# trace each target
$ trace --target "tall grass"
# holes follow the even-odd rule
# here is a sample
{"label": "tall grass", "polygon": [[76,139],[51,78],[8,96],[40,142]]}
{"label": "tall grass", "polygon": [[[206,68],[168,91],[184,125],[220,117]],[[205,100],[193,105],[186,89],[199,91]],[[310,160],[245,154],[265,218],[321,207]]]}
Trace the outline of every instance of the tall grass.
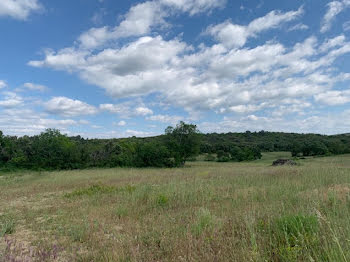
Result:
{"label": "tall grass", "polygon": [[[62,249],[57,256],[57,260],[82,261],[350,261],[350,156],[312,158],[300,161],[300,165],[291,167],[271,167],[272,161],[285,153],[272,153],[264,156],[262,160],[249,163],[192,162],[183,169],[112,169],[19,174],[7,174],[0,179],[0,225],[4,236],[23,244],[23,249],[51,250],[54,244]],[[0,256],[7,251],[0,243]],[[6,224],[9,217],[13,226]]]}

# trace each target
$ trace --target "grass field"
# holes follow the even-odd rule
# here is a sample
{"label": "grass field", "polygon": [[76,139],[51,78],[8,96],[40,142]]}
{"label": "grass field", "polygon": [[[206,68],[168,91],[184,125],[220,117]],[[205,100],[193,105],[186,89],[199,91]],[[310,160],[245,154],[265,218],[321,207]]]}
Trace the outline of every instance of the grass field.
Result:
{"label": "grass field", "polygon": [[190,162],[185,168],[173,169],[103,169],[55,172],[12,173],[0,175],[0,261],[10,261],[16,257],[18,261],[297,261],[350,261],[350,155],[300,160],[298,166],[271,167],[272,161],[280,157],[288,157],[288,153],[269,153],[259,161],[243,163]]}

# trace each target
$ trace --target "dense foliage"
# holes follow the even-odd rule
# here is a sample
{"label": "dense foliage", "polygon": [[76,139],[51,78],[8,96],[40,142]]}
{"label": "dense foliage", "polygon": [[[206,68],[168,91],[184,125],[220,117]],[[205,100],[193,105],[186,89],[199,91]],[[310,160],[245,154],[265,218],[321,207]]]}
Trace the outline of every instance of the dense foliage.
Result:
{"label": "dense foliage", "polygon": [[181,122],[174,128],[169,126],[166,131],[166,135],[158,139],[147,140],[134,137],[127,139],[85,139],[79,136],[75,137],[68,137],[62,134],[57,130],[53,129],[49,129],[39,135],[30,137],[26,136],[22,137],[14,137],[4,136],[0,131],[0,167],[11,168],[40,169],[69,169],[95,167],[115,167],[119,166],[134,167],[171,167],[182,166],[188,158],[195,156],[199,153],[200,142],[199,137],[199,133],[196,126],[187,124]]}
{"label": "dense foliage", "polygon": [[[292,156],[308,156],[331,155],[350,153],[350,134],[334,135],[330,136],[314,134],[300,134],[292,133],[270,132],[263,131],[257,132],[250,132],[248,131],[244,133],[233,133],[219,134],[215,133],[209,134],[202,134],[201,153],[214,154],[223,155],[224,159],[226,157],[232,158],[237,161],[245,160],[248,158],[242,157],[244,151],[246,155],[259,157],[258,151],[267,152],[285,151],[292,152]],[[250,153],[247,151],[253,151]]]}
{"label": "dense foliage", "polygon": [[329,136],[313,134],[275,133],[263,131],[255,132],[218,134],[200,134],[195,125],[180,122],[176,127],[168,127],[163,136],[145,138],[105,139],[85,139],[79,136],[71,137],[62,134],[57,130],[49,129],[39,135],[33,136],[16,137],[6,136],[0,131],[0,168],[47,169],[70,169],[96,167],[174,167],[184,165],[185,161],[192,159],[199,154],[204,154],[207,161],[217,161],[221,162],[234,161],[249,161],[261,158],[261,152],[278,151],[289,151],[294,156],[313,156],[350,153],[350,135],[339,135]]}

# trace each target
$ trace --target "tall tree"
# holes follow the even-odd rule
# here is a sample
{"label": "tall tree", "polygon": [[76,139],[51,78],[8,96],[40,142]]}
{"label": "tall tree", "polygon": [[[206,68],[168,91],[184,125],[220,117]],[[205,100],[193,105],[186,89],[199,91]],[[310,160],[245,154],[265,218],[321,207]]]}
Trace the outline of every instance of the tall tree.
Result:
{"label": "tall tree", "polygon": [[170,126],[165,130],[166,137],[166,141],[169,149],[172,153],[175,160],[175,164],[179,166],[183,166],[188,158],[198,155],[200,151],[200,146],[201,142],[200,139],[199,132],[196,125],[191,124],[187,124],[182,121],[174,128]]}

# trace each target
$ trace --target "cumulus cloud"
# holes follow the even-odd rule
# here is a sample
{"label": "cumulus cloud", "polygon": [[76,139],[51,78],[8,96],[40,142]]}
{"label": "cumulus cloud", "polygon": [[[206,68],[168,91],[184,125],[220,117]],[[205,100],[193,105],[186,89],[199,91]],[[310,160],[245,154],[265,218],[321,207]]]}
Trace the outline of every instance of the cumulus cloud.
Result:
{"label": "cumulus cloud", "polygon": [[150,33],[153,29],[160,28],[164,28],[169,26],[165,19],[166,18],[180,12],[187,13],[193,15],[224,6],[227,0],[155,0],[153,1],[148,1],[134,5],[129,10],[124,16],[124,18],[120,23],[120,24],[112,28],[106,26],[97,28],[93,28],[81,34],[78,40],[81,48],[87,48],[88,49],[100,47],[110,41],[122,38],[143,36]]}
{"label": "cumulus cloud", "polygon": [[231,132],[241,132],[245,130],[255,131],[266,130],[264,131],[287,132],[312,133],[333,134],[347,133],[350,127],[350,110],[346,110],[346,111],[334,113],[335,114],[321,115],[317,114],[309,116],[296,116],[286,119],[278,116],[266,117],[254,115],[250,115],[246,117],[235,118],[233,117],[225,117],[222,121],[216,122],[203,122],[198,125],[199,130],[205,133],[210,132],[224,133]]}
{"label": "cumulus cloud", "polygon": [[23,104],[23,98],[15,93],[13,92],[4,92],[2,93],[4,97],[3,100],[0,100],[0,107],[9,108],[13,108],[18,106],[22,104]]}
{"label": "cumulus cloud", "polygon": [[7,87],[7,85],[5,81],[1,80],[0,81],[0,89]]}
{"label": "cumulus cloud", "polygon": [[74,120],[70,119],[53,119],[49,118],[43,113],[35,111],[31,109],[21,108],[4,109],[0,115],[0,130],[4,131],[4,133],[11,135],[34,135],[39,133],[43,131],[48,128],[55,128],[59,129],[64,132],[67,132],[69,127],[79,125],[80,123]]}
{"label": "cumulus cloud", "polygon": [[257,34],[267,30],[275,28],[279,26],[284,23],[289,22],[298,18],[303,12],[302,6],[299,10],[283,13],[279,11],[272,11],[265,16],[256,19],[251,22],[246,26],[239,25],[233,24],[229,21],[213,26],[211,26],[205,31],[209,34],[215,37],[218,41],[224,45],[229,48],[236,47],[241,47],[245,45],[248,39],[252,37],[256,37]]}
{"label": "cumulus cloud", "polygon": [[[137,36],[100,48],[107,42],[98,40],[111,35],[111,28],[97,28],[95,33],[99,35],[95,40],[86,40],[84,46],[80,44],[56,51],[48,50],[43,59],[29,62],[31,66],[52,68],[76,74],[87,83],[103,88],[107,94],[116,99],[127,98],[129,102],[114,104],[100,104],[99,110],[116,114],[122,118],[129,118],[135,116],[144,116],[146,120],[174,124],[182,117],[156,113],[141,102],[144,97],[150,95],[159,99],[161,103],[183,109],[191,115],[198,115],[208,111],[226,115],[236,115],[243,118],[236,119],[234,124],[241,128],[240,121],[253,121],[262,125],[269,125],[258,113],[262,111],[275,121],[282,121],[285,116],[303,116],[314,109],[314,103],[335,105],[347,102],[347,93],[334,90],[336,83],[350,80],[350,74],[336,72],[334,62],[341,56],[350,52],[350,43],[344,35],[321,41],[313,35],[292,46],[279,42],[277,38],[257,45],[248,45],[246,41],[265,31],[276,28],[288,22],[297,20],[303,13],[303,8],[293,11],[285,12],[273,11],[262,17],[256,19],[247,25],[235,25],[228,21],[218,25],[210,26],[206,32],[217,42],[211,45],[203,43],[198,46],[190,46],[180,38],[165,39],[154,30],[152,25],[162,26],[164,21],[152,22]],[[161,7],[160,11],[179,10],[176,4],[199,3],[201,1],[174,1],[170,0],[156,3],[163,6],[167,5],[168,10]],[[133,20],[126,15],[120,25],[112,30],[120,30],[124,20]],[[137,5],[129,10],[130,14],[138,10]],[[148,1],[146,6],[152,6],[155,1]],[[325,102],[327,94],[333,98]],[[180,12],[191,12],[185,8]],[[153,34],[146,37],[142,34]]]}
{"label": "cumulus cloud", "polygon": [[86,103],[78,100],[74,100],[66,97],[53,97],[51,100],[47,101],[44,105],[46,111],[52,114],[58,115],[66,117],[73,117],[83,115],[92,115],[97,113],[98,112],[97,108]]}
{"label": "cumulus cloud", "polygon": [[333,22],[337,15],[344,11],[345,9],[350,7],[350,1],[348,0],[344,0],[340,1],[334,1],[327,3],[328,9],[322,21],[321,28],[321,33],[324,33],[328,31],[331,27]]}
{"label": "cumulus cloud", "polygon": [[0,3],[0,17],[3,16],[7,16],[20,20],[26,20],[31,13],[40,10],[42,7],[38,0],[1,0]]}
{"label": "cumulus cloud", "polygon": [[134,136],[141,137],[145,137],[154,136],[154,133],[150,132],[142,131],[130,130],[126,130],[125,135],[125,136],[129,137]]}
{"label": "cumulus cloud", "polygon": [[338,105],[342,105],[350,102],[350,90],[346,90],[338,91],[334,90],[332,91],[327,91],[327,92],[315,95],[315,100],[324,104],[333,106]]}
{"label": "cumulus cloud", "polygon": [[81,77],[89,83],[100,86],[102,82],[104,87],[109,94],[118,98],[134,95],[141,95],[149,93],[158,89],[165,85],[168,80],[176,78],[175,72],[168,64],[175,63],[178,55],[186,50],[186,44],[176,39],[169,41],[165,41],[159,36],[155,37],[142,37],[135,41],[119,49],[114,49],[108,48],[94,55],[78,50],[74,50],[70,48],[62,50],[56,53],[52,52],[47,53],[45,60],[28,62],[31,66],[50,67],[71,72],[74,71],[79,73]]}
{"label": "cumulus cloud", "polygon": [[82,34],[78,39],[80,43],[82,48],[94,48],[102,45],[111,40],[121,38],[133,36],[140,36],[149,33],[152,27],[160,24],[165,23],[163,19],[165,15],[158,2],[152,1],[141,3],[130,8],[129,12],[125,15],[125,19],[119,25],[112,29],[106,26],[98,28],[93,28]]}
{"label": "cumulus cloud", "polygon": [[48,90],[48,88],[46,86],[32,83],[26,83],[22,85],[24,86],[24,87],[30,90],[34,91],[38,91],[43,92]]}
{"label": "cumulus cloud", "polygon": [[[185,43],[178,39],[166,41],[159,37],[142,37],[118,49],[107,48],[103,51],[91,54],[81,54],[79,50],[71,54],[65,50],[47,55],[44,60],[34,62],[35,65],[45,66],[57,69],[76,72],[87,82],[104,88],[112,97],[119,98],[147,95],[153,93],[158,93],[163,101],[174,106],[179,106],[190,112],[208,110],[214,110],[220,112],[250,112],[275,106],[286,98],[294,98],[311,97],[316,94],[324,92],[337,82],[344,81],[339,77],[332,75],[327,69],[338,57],[350,52],[350,43],[342,36],[327,40],[323,43],[319,43],[316,37],[309,37],[303,42],[295,44],[291,49],[277,42],[268,42],[262,45],[251,48],[238,48],[228,49],[219,43],[210,47],[202,46],[199,51],[194,51]],[[130,105],[120,104],[118,105],[101,105],[101,109],[129,117],[134,114],[130,109]]]}
{"label": "cumulus cloud", "polygon": [[126,124],[127,123],[123,120],[121,121],[120,121],[116,124],[119,126],[125,126]]}
{"label": "cumulus cloud", "polygon": [[146,119],[150,121],[154,121],[164,123],[175,125],[179,122],[185,119],[181,116],[167,115],[154,115],[146,118]]}
{"label": "cumulus cloud", "polygon": [[126,103],[116,104],[101,104],[99,108],[103,111],[107,111],[114,114],[118,114],[121,117],[125,118],[129,118],[133,116],[143,116],[152,115],[153,111],[141,103],[137,103],[142,105],[138,106],[134,104],[136,103],[130,102],[124,102]]}
{"label": "cumulus cloud", "polygon": [[154,112],[150,109],[146,107],[137,107],[135,110],[135,114],[138,115],[143,116],[152,115],[153,113]]}
{"label": "cumulus cloud", "polygon": [[172,8],[174,8],[183,12],[187,12],[191,15],[194,15],[199,13],[206,12],[213,9],[220,8],[224,7],[227,1],[225,0],[160,0],[160,3],[165,6]]}

